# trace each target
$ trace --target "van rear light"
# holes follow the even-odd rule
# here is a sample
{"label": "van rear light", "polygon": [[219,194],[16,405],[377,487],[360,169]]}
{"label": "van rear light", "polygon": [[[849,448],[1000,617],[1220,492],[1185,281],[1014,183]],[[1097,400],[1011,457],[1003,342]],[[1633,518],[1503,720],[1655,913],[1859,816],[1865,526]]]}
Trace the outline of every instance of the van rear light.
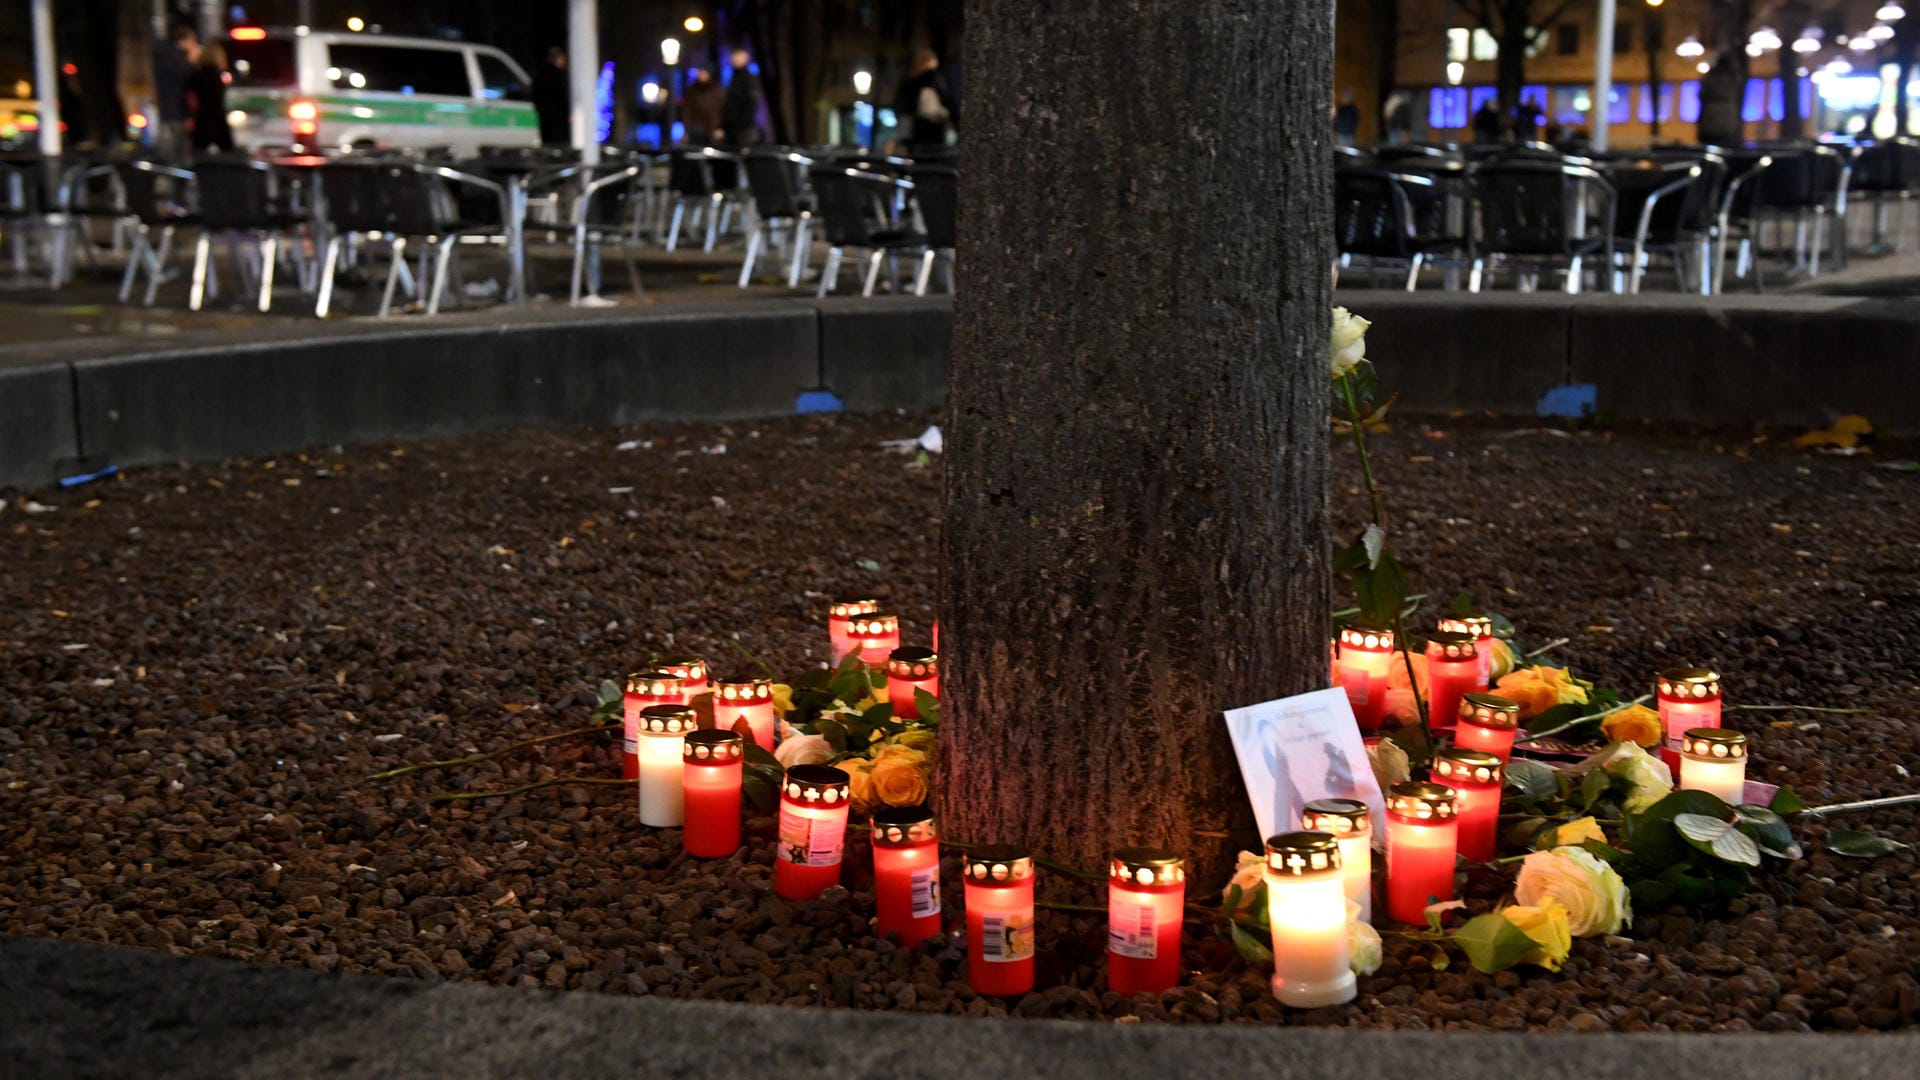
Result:
{"label": "van rear light", "polygon": [[296,100],[289,105],[288,114],[292,124],[292,133],[297,136],[311,137],[317,133],[317,120],[319,112],[317,104],[308,100]]}
{"label": "van rear light", "polygon": [[265,28],[249,26],[241,26],[232,28],[230,35],[231,39],[237,41],[260,41],[266,38]]}

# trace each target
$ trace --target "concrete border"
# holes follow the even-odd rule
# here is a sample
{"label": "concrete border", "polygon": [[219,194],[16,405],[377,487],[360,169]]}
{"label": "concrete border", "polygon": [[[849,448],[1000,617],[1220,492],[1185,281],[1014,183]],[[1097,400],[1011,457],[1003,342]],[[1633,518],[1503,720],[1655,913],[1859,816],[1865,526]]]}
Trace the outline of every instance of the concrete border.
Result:
{"label": "concrete border", "polygon": [[621,997],[349,976],[45,940],[0,937],[0,1056],[23,1075],[169,1075],[258,1077],[577,1076],[622,1075],[828,1078],[1077,1077],[1358,1077],[1452,1075],[1580,1080],[1602,1077],[1705,1076],[1735,1080],[1754,1078],[1910,1076],[1920,1035],[1609,1035],[1447,1034],[1290,1028],[1177,1026],[979,1019]]}
{"label": "concrete border", "polygon": [[37,484],[47,480],[54,463],[79,458],[73,373],[67,364],[38,364],[30,366],[0,367],[0,486]]}

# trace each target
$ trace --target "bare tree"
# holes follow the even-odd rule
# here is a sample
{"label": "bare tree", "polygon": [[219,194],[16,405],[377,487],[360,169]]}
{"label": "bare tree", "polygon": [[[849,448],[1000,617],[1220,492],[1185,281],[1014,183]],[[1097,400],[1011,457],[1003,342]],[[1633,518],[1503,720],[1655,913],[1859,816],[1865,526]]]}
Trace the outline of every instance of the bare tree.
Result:
{"label": "bare tree", "polygon": [[[1513,116],[1519,104],[1519,95],[1525,79],[1525,61],[1527,53],[1544,40],[1547,32],[1581,0],[1461,0],[1462,7],[1476,18],[1481,28],[1494,38],[1497,46],[1496,79],[1499,107],[1504,115]],[[1597,62],[1610,63],[1611,57],[1597,58]]]}

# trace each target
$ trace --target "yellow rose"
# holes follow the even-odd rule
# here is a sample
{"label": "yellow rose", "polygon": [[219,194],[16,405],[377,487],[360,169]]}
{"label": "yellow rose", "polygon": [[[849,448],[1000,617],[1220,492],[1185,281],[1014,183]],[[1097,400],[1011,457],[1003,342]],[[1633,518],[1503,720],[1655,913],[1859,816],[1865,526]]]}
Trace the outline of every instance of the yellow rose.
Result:
{"label": "yellow rose", "polygon": [[837,766],[849,775],[849,793],[852,809],[856,814],[864,814],[870,811],[873,805],[873,801],[871,769],[873,764],[872,760],[861,758],[850,758],[840,762]]}
{"label": "yellow rose", "polygon": [[1603,719],[1602,731],[1609,742],[1631,742],[1646,748],[1660,745],[1664,737],[1663,726],[1657,712],[1642,705],[1633,704]]}
{"label": "yellow rose", "polygon": [[1337,380],[1351,371],[1365,356],[1365,335],[1371,321],[1354,315],[1343,307],[1337,307],[1333,309],[1330,345],[1330,372],[1333,379]]}
{"label": "yellow rose", "polygon": [[792,686],[785,684],[775,683],[772,687],[772,702],[777,716],[783,718],[793,709],[792,696]]}
{"label": "yellow rose", "polygon": [[1521,720],[1530,719],[1558,704],[1583,704],[1588,702],[1587,688],[1575,680],[1566,670],[1543,665],[1515,669],[1497,681],[1495,693],[1521,705]]}
{"label": "yellow rose", "polygon": [[1550,846],[1578,846],[1586,840],[1594,840],[1605,844],[1607,840],[1601,827],[1593,817],[1587,815],[1562,825],[1552,834]]}
{"label": "yellow rose", "polygon": [[1517,655],[1509,642],[1497,637],[1481,639],[1482,646],[1488,648],[1491,659],[1489,671],[1491,679],[1496,683],[1514,670],[1517,662]]}
{"label": "yellow rose", "polygon": [[871,766],[872,793],[874,798],[890,806],[911,806],[923,804],[928,798],[928,786],[925,769],[928,756],[923,752],[900,746],[888,746],[874,759]]}
{"label": "yellow rose", "polygon": [[1612,753],[1601,766],[1608,774],[1626,779],[1631,789],[1623,801],[1623,807],[1628,813],[1641,814],[1673,791],[1673,775],[1665,762],[1649,754],[1637,744],[1622,741],[1611,744],[1608,751]]}
{"label": "yellow rose", "polygon": [[1610,865],[1580,847],[1557,847],[1547,851],[1537,851],[1525,857],[1515,882],[1515,897],[1522,906],[1542,907],[1548,900],[1557,901],[1566,910],[1570,934],[1581,937],[1617,933],[1631,923],[1631,908],[1625,884]]}
{"label": "yellow rose", "polygon": [[1540,946],[1523,957],[1522,962],[1534,964],[1550,971],[1559,971],[1570,952],[1572,938],[1568,910],[1556,900],[1549,898],[1537,906],[1516,905],[1507,907],[1500,913]]}
{"label": "yellow rose", "polygon": [[[1414,689],[1416,685],[1421,699],[1428,699],[1428,661],[1423,652],[1409,655],[1403,651],[1395,653],[1388,671],[1385,716],[1406,725],[1418,724],[1419,720]],[[1408,671],[1410,661],[1413,674],[1410,679]]]}
{"label": "yellow rose", "polygon": [[923,752],[930,752],[933,748],[937,735],[932,729],[916,728],[904,732],[894,737],[891,742],[896,745]]}

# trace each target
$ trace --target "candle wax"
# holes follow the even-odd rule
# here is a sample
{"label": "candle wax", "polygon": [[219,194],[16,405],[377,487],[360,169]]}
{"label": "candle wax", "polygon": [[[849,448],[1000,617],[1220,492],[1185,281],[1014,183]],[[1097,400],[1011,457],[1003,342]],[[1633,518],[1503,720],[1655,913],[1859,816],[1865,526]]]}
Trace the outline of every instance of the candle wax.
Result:
{"label": "candle wax", "polygon": [[1429,654],[1428,667],[1429,718],[1431,727],[1436,730],[1452,730],[1456,725],[1463,694],[1480,691],[1481,685],[1477,659],[1436,660]]}
{"label": "candle wax", "polygon": [[1276,999],[1291,1007],[1312,1008],[1352,1001],[1357,993],[1357,984],[1350,967],[1344,875],[1335,871],[1291,877],[1268,874],[1266,880],[1275,970],[1271,982]]}
{"label": "candle wax", "polygon": [[873,844],[876,916],[875,933],[880,938],[897,935],[902,946],[909,947],[941,932],[941,908],[939,854],[937,841],[903,846]]}
{"label": "candle wax", "polygon": [[638,785],[639,815],[642,824],[657,827],[680,826],[684,821],[683,758],[684,738],[682,734],[661,734],[641,733],[638,742]]}
{"label": "candle wax", "polygon": [[1509,760],[1517,732],[1516,728],[1487,726],[1462,720],[1453,731],[1453,744],[1459,748],[1485,751],[1497,757],[1504,763]]}
{"label": "candle wax", "polygon": [[937,698],[939,693],[937,676],[919,680],[890,675],[888,683],[888,693],[894,719],[919,719],[919,714],[915,693],[915,689],[923,689]]}
{"label": "candle wax", "polygon": [[1665,741],[1662,751],[1663,760],[1677,775],[1681,766],[1680,759],[1686,731],[1698,728],[1717,728],[1721,726],[1721,699],[1717,697],[1695,701],[1671,700],[1663,695],[1657,695],[1658,713],[1664,727]]}
{"label": "candle wax", "polygon": [[1185,884],[1178,882],[1162,885],[1125,884],[1109,879],[1109,913],[1108,988],[1126,997],[1143,991],[1157,995],[1179,983],[1185,909]]}
{"label": "candle wax", "polygon": [[772,752],[775,744],[776,717],[772,701],[767,701],[744,704],[725,704],[717,696],[714,700],[714,727],[731,732],[743,717],[750,727],[752,741],[767,751]]}
{"label": "candle wax", "polygon": [[1025,994],[1033,988],[1035,943],[1034,879],[1030,877],[1002,884],[977,883],[970,879],[965,883],[968,958],[967,973],[969,984],[980,994],[999,996]]}
{"label": "candle wax", "polygon": [[1490,861],[1495,855],[1501,787],[1493,784],[1482,785],[1450,780],[1449,784],[1456,792],[1456,811],[1458,826],[1458,854],[1471,861]]}
{"label": "candle wax", "polygon": [[723,765],[686,763],[683,775],[684,804],[686,821],[683,836],[683,848],[689,855],[701,858],[725,858],[735,853],[741,846],[741,804],[742,766],[738,759]]}
{"label": "candle wax", "polygon": [[1453,899],[1459,826],[1453,819],[1442,823],[1420,824],[1388,814],[1386,884],[1389,917],[1404,924],[1426,925],[1425,909],[1431,902]]}
{"label": "candle wax", "polygon": [[1682,754],[1679,781],[1679,787],[1684,790],[1700,790],[1714,795],[1730,806],[1737,806],[1745,802],[1746,772],[1746,758],[1726,759],[1705,758],[1689,754]]}
{"label": "candle wax", "polygon": [[833,807],[803,805],[783,796],[780,804],[775,869],[775,892],[788,899],[810,899],[839,882],[848,809],[844,800]]}

